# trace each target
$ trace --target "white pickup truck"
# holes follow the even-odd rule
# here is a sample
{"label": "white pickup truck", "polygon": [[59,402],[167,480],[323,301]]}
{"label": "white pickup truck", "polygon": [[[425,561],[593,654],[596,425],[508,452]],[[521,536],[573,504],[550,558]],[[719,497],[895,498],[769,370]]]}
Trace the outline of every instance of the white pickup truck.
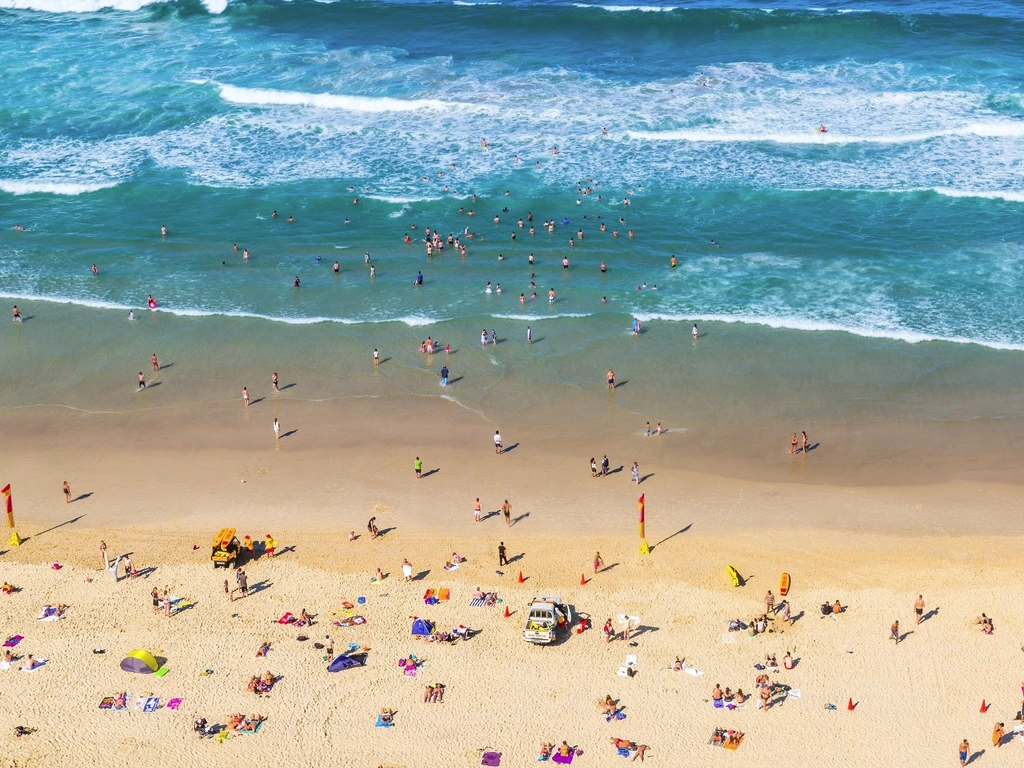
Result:
{"label": "white pickup truck", "polygon": [[545,597],[537,597],[531,602],[523,633],[524,640],[531,643],[540,644],[550,644],[556,641],[558,629],[568,631],[571,620],[571,610],[569,606],[557,598]]}

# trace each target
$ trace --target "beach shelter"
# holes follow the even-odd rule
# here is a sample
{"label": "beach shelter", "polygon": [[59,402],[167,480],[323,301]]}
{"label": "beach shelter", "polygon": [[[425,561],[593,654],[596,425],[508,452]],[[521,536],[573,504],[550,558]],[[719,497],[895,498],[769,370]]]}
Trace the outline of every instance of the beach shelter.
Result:
{"label": "beach shelter", "polygon": [[350,655],[340,655],[333,660],[328,667],[328,671],[332,673],[365,665],[365,655],[354,656]]}
{"label": "beach shelter", "polygon": [[122,670],[128,672],[148,674],[156,672],[159,666],[153,655],[144,650],[137,649],[128,653],[125,658],[121,661],[120,666]]}
{"label": "beach shelter", "polygon": [[416,618],[413,623],[411,629],[411,634],[419,636],[430,636],[433,630],[433,625],[427,620],[420,618]]}

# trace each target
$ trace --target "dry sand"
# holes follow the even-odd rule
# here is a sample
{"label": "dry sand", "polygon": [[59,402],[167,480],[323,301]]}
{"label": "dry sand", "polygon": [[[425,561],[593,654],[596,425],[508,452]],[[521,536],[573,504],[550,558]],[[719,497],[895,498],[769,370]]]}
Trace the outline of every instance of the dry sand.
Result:
{"label": "dry sand", "polygon": [[[1020,743],[993,748],[988,737],[996,720],[1010,727],[1019,707],[1023,635],[1020,486],[965,480],[884,487],[815,476],[817,457],[777,456],[775,480],[740,480],[686,470],[684,435],[642,440],[617,422],[563,433],[498,425],[450,404],[397,399],[332,403],[278,402],[239,416],[239,403],[105,415],[36,408],[5,411],[0,458],[13,487],[23,546],[2,549],[0,576],[20,589],[0,599],[2,634],[26,636],[15,650],[50,660],[38,672],[0,671],[0,766],[237,764],[475,766],[484,747],[503,752],[502,765],[533,765],[541,741],[567,741],[583,750],[578,766],[619,766],[609,736],[648,743],[648,759],[659,765],[955,765],[957,744],[966,736],[985,765],[1018,765]],[[253,595],[230,603],[208,561],[211,534],[226,524],[257,537],[273,532],[282,554],[245,565]],[[766,712],[713,710],[708,700],[715,682],[752,693],[759,660],[791,650],[800,662],[771,677],[803,692]],[[521,631],[527,601],[537,594],[556,594],[593,619],[596,628],[544,649],[522,642]],[[754,617],[784,570],[792,574],[795,625],[758,637],[726,632],[728,619]],[[221,723],[236,710],[267,715],[262,732],[215,743],[190,732],[195,717]],[[408,632],[413,615],[481,630],[475,638],[449,647],[417,641]],[[351,641],[370,648],[366,667],[330,675],[313,644],[330,633],[340,651]],[[184,699],[178,711],[100,711],[100,699],[121,692]],[[162,678],[120,672],[119,659],[136,647],[166,658],[170,672]],[[636,647],[602,641],[599,625],[623,612],[643,618]],[[101,538],[111,555],[130,552],[143,577],[118,583],[98,565]],[[171,618],[152,613],[149,591],[166,587],[194,604]],[[343,601],[364,596],[366,625],[353,629],[330,626]],[[493,511],[508,497],[518,520],[510,530],[497,513],[475,526],[471,509],[476,495]],[[714,727],[738,728],[748,735],[736,753],[706,746]],[[647,493],[649,557],[638,554],[635,503],[639,490]],[[269,696],[258,698],[244,689],[249,676],[269,670],[283,677]],[[627,719],[607,724],[594,703],[606,693],[622,701]],[[278,616],[304,608],[320,617],[310,630],[278,625]],[[586,461],[607,452],[622,472],[594,481]],[[504,602],[497,608],[468,607],[475,586],[498,591]],[[430,662],[415,679],[403,676],[396,663],[411,652]],[[42,604],[69,603],[66,620],[35,622]],[[920,591],[935,614],[916,628],[911,606]],[[267,421],[274,413],[295,433],[275,446]],[[422,704],[424,685],[446,683],[445,704]],[[818,605],[838,599],[849,609],[837,620],[820,618]],[[514,451],[496,458],[488,443],[496,425]],[[426,607],[425,588],[450,587],[451,601]],[[637,655],[639,674],[630,680],[615,674],[629,652]],[[971,625],[982,611],[995,618],[996,634],[987,637]],[[697,678],[667,669],[677,655],[706,674]],[[392,730],[373,727],[382,706],[398,710]],[[496,575],[499,540],[519,559]],[[405,556],[423,576],[409,585],[399,578]],[[433,475],[414,481],[411,460],[419,453]],[[895,648],[887,634],[894,618],[910,634]],[[59,495],[64,478],[83,499],[66,506]],[[454,573],[441,568],[453,550],[469,559]],[[386,535],[369,541],[364,524],[372,513]],[[734,563],[748,582],[734,589],[724,570]],[[647,478],[639,489],[627,479],[633,459]],[[595,576],[589,563],[598,549],[609,567]],[[10,735],[16,724],[39,729],[20,740]],[[268,659],[254,658],[262,640],[274,643]],[[381,585],[369,582],[377,566],[389,574]]]}

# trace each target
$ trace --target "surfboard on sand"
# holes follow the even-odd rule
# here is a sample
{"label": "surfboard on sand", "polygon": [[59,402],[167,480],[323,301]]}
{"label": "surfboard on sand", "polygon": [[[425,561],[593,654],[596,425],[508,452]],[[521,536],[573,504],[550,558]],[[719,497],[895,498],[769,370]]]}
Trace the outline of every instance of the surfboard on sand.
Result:
{"label": "surfboard on sand", "polygon": [[780,582],[779,593],[781,597],[786,597],[790,588],[790,576],[788,573],[784,573],[781,575]]}
{"label": "surfboard on sand", "polygon": [[727,565],[727,571],[732,581],[734,587],[738,587],[741,586],[742,581],[740,576],[738,572],[735,567],[731,565]]}

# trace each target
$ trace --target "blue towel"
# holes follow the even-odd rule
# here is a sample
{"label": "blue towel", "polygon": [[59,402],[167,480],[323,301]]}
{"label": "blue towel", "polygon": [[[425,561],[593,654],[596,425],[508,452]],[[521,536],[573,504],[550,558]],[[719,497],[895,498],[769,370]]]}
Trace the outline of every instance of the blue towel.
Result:
{"label": "blue towel", "polygon": [[620,756],[629,758],[630,752],[627,748],[619,748],[618,747],[617,752]]}
{"label": "blue towel", "polygon": [[375,722],[375,727],[392,727],[394,724],[394,722],[384,722],[381,714],[378,714],[376,724]]}
{"label": "blue towel", "polygon": [[716,708],[723,708],[724,704],[722,700],[713,700],[713,707]]}

